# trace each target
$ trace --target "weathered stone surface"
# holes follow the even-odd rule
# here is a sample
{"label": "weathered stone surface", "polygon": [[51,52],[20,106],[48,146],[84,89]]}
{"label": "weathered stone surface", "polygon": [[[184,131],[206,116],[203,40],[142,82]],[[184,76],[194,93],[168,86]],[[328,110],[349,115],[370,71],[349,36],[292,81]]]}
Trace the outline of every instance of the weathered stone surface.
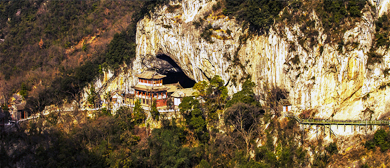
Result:
{"label": "weathered stone surface", "polygon": [[[360,22],[355,23],[352,28],[346,31],[342,36],[345,43],[357,42],[357,46],[346,46],[339,52],[337,43],[325,43],[326,35],[314,11],[309,14],[311,18],[316,20],[316,29],[319,33],[317,40],[318,44],[311,46],[307,41],[302,45],[298,43],[298,36],[304,36],[298,25],[287,27],[277,28],[273,27],[268,33],[261,35],[252,35],[244,44],[240,45],[240,36],[247,33],[238,22],[225,16],[214,14],[211,9],[215,1],[207,0],[184,0],[180,2],[172,1],[172,5],[177,4],[182,6],[171,14],[166,10],[167,6],[160,7],[154,13],[138,22],[137,27],[137,50],[136,59],[133,64],[133,71],[126,74],[127,85],[135,84],[134,75],[150,67],[155,61],[156,54],[166,54],[178,64],[187,76],[197,81],[205,80],[219,74],[227,85],[230,95],[240,90],[242,84],[249,75],[256,84],[255,93],[260,95],[266,92],[266,86],[276,86],[287,89],[289,93],[289,99],[297,113],[303,110],[312,109],[319,109],[315,117],[341,119],[361,119],[369,117],[363,111],[368,109],[373,111],[372,118],[377,119],[389,112],[386,108],[390,101],[389,88],[385,85],[389,82],[389,77],[384,77],[383,70],[390,67],[390,56],[387,48],[382,48],[377,51],[384,55],[382,63],[373,65],[367,66],[367,54],[370,50],[372,45],[375,31],[375,18],[372,14],[371,9],[367,6]],[[212,43],[200,37],[206,24],[211,24],[213,28]],[[193,23],[200,18],[206,18],[203,26],[196,28]],[[300,57],[298,63],[293,63],[292,58],[296,56]],[[320,54],[320,46],[323,46],[323,52]],[[236,55],[239,60],[234,60]],[[118,88],[111,84],[112,88]],[[227,34],[228,29],[231,33]]]}

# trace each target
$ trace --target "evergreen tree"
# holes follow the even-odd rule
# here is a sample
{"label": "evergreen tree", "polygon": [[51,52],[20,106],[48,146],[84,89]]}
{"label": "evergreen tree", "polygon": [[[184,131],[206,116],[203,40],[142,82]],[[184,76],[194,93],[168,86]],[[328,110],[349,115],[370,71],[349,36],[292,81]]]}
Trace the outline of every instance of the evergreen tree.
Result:
{"label": "evergreen tree", "polygon": [[153,118],[157,121],[159,120],[160,113],[159,112],[157,108],[157,103],[155,98],[152,103],[151,110],[151,114]]}
{"label": "evergreen tree", "polygon": [[255,95],[253,91],[253,87],[256,85],[250,80],[246,80],[248,81],[245,81],[242,87],[242,90],[234,94],[232,99],[227,102],[226,107],[230,107],[234,104],[239,103],[237,102],[242,102],[242,103],[254,105],[260,107],[260,103],[255,99]]}
{"label": "evergreen tree", "polygon": [[146,115],[143,108],[142,108],[140,103],[139,101],[135,101],[134,112],[133,117],[136,123],[136,124],[140,124],[140,123],[144,122],[145,118],[146,120]]}

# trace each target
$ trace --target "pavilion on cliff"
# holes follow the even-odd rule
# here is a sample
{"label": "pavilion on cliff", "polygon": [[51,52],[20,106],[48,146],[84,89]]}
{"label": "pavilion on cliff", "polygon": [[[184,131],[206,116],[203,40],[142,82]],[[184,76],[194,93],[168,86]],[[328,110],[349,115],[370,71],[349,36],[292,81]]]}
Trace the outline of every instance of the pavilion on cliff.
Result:
{"label": "pavilion on cliff", "polygon": [[163,85],[163,78],[167,76],[163,75],[162,75],[154,71],[145,71],[142,73],[135,76],[138,77],[138,84],[134,87],[135,91],[135,95],[134,97],[136,101],[139,101],[142,106],[148,106],[150,107],[154,99],[155,99],[157,103],[156,105],[158,108],[162,108],[167,106],[167,91],[169,88]]}

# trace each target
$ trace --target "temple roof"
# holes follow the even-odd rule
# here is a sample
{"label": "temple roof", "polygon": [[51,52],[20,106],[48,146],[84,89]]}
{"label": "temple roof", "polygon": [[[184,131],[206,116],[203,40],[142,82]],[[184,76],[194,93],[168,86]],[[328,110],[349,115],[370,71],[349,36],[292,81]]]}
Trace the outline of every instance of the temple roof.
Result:
{"label": "temple roof", "polygon": [[155,71],[145,71],[140,74],[135,75],[136,77],[146,79],[161,79],[165,77],[166,77],[166,75],[162,75],[158,73]]}
{"label": "temple roof", "polygon": [[147,86],[139,84],[137,84],[134,88],[135,90],[139,90],[151,92],[164,91],[166,91],[170,88],[163,86]]}
{"label": "temple roof", "polygon": [[166,92],[172,93],[170,92],[174,92],[178,89],[182,89],[183,88],[178,81],[177,83],[169,84],[165,84],[164,86],[168,87],[168,91]]}
{"label": "temple roof", "polygon": [[191,88],[185,88],[183,89],[178,89],[170,96],[175,97],[181,97],[194,96],[194,94],[195,90]]}
{"label": "temple roof", "polygon": [[24,101],[18,104],[15,104],[16,111],[17,110],[24,110],[25,108],[26,102]]}

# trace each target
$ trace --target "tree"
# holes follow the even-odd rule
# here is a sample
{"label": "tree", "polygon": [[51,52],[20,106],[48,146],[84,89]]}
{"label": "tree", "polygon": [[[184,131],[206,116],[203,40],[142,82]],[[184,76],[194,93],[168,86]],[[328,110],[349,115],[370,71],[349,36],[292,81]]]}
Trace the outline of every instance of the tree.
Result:
{"label": "tree", "polygon": [[206,114],[208,122],[212,121],[216,121],[218,118],[218,112],[223,110],[226,102],[226,100],[228,93],[226,86],[224,86],[224,82],[220,76],[216,75],[211,79],[209,83],[205,81],[201,81],[195,84],[193,88],[197,90],[196,97],[199,98],[199,97],[204,99],[205,101],[206,102],[202,104],[202,109],[206,108]]}
{"label": "tree", "polygon": [[22,83],[21,86],[20,94],[25,100],[28,96],[28,92],[27,87],[25,83]]}
{"label": "tree", "polygon": [[146,119],[146,115],[143,108],[142,109],[141,105],[139,101],[136,101],[135,104],[133,112],[134,112],[133,117],[136,123],[136,124],[140,124],[141,123]]}
{"label": "tree", "polygon": [[126,107],[120,107],[116,112],[115,118],[119,119],[116,121],[123,131],[124,130],[128,130],[133,128],[134,124],[134,118],[132,116],[132,110],[130,108]]}
{"label": "tree", "polygon": [[334,142],[330,143],[325,149],[327,151],[332,155],[333,154],[337,154],[338,152],[337,144]]}
{"label": "tree", "polygon": [[[49,99],[47,98],[52,96],[50,94],[54,91],[52,90],[46,89],[42,89],[41,87],[42,91],[38,93],[37,92],[35,96],[31,96],[26,99],[26,104],[25,109],[29,110],[32,114],[33,113],[41,112],[44,110],[45,106],[51,104],[51,99]],[[45,116],[41,113],[41,116],[43,117]]]}
{"label": "tree", "polygon": [[152,103],[151,110],[151,114],[154,119],[158,121],[159,119],[160,114],[157,108],[157,103],[155,98]]}
{"label": "tree", "polygon": [[109,109],[110,109],[111,99],[111,93],[112,92],[108,91],[104,94],[104,100],[105,98],[108,108]]}
{"label": "tree", "polygon": [[9,109],[7,105],[8,104],[3,104],[2,103],[1,108],[0,112],[2,110],[5,115],[5,120],[7,121],[12,119],[11,116],[10,112],[9,114]]}
{"label": "tree", "polygon": [[97,93],[95,91],[95,86],[94,88],[93,84],[91,84],[89,93],[88,94],[87,100],[89,104],[93,105],[95,108],[96,104],[97,98]]}
{"label": "tree", "polygon": [[190,130],[194,131],[194,134],[195,132],[197,138],[202,142],[206,142],[207,141],[209,136],[207,131],[205,117],[203,114],[203,112],[200,108],[200,104],[198,100],[197,100],[192,97],[184,97],[182,102],[179,106],[181,114],[186,120],[186,124],[189,126]]}
{"label": "tree", "polygon": [[242,90],[234,94],[232,99],[230,100],[226,103],[226,107],[230,107],[234,104],[239,103],[237,102],[242,102],[242,103],[254,105],[260,107],[260,103],[256,100],[255,95],[253,91],[253,87],[256,85],[250,80],[246,80],[248,81],[245,81],[242,87]]}
{"label": "tree", "polygon": [[257,127],[259,123],[259,119],[262,115],[263,114],[260,108],[254,105],[250,105],[240,102],[236,104],[235,104],[226,110],[224,119],[226,124],[233,127],[234,128],[233,133],[236,136],[240,136],[245,140],[246,148],[246,155],[249,156],[249,154],[250,142],[252,138],[257,132]]}
{"label": "tree", "polygon": [[206,122],[204,116],[202,115],[203,113],[199,108],[195,108],[197,109],[192,110],[191,114],[191,118],[189,122],[190,129],[193,130],[196,135],[196,136],[201,142],[206,143],[208,139],[209,136],[207,130],[206,126]]}
{"label": "tree", "polygon": [[375,149],[375,146],[381,147],[380,148],[382,152],[383,152],[389,149],[390,149],[390,132],[386,132],[384,129],[380,129],[375,132],[374,137],[373,139],[368,141],[365,143],[365,147],[369,149]]}
{"label": "tree", "polygon": [[171,97],[169,98],[167,98],[166,101],[167,102],[167,106],[169,109],[173,109],[174,101],[173,103],[173,98]]}
{"label": "tree", "polygon": [[198,109],[200,108],[200,104],[198,100],[197,100],[192,97],[184,97],[182,101],[179,106],[179,109],[181,114],[186,120],[186,121],[188,125],[191,118],[191,113],[193,109]]}

